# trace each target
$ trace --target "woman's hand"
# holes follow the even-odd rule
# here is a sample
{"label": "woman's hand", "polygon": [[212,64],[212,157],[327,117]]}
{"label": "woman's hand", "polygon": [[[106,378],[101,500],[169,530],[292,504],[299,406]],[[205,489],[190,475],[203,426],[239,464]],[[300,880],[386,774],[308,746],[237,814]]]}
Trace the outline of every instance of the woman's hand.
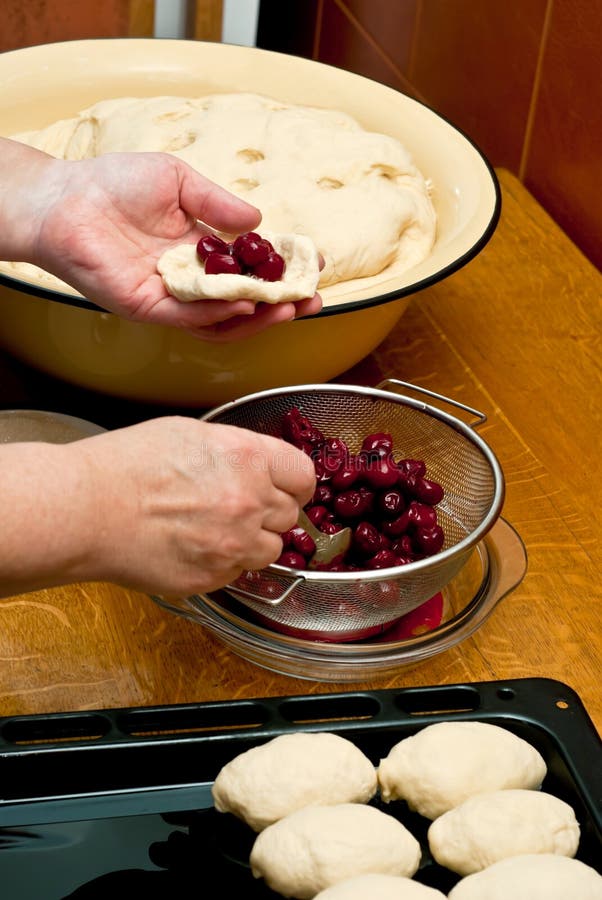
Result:
{"label": "woman's hand", "polygon": [[128,319],[177,327],[207,341],[230,341],[249,336],[278,323],[320,311],[320,295],[296,303],[258,304],[245,300],[231,301],[211,300],[183,303],[169,295],[157,270],[157,261],[164,251],[183,242],[196,242],[203,232],[197,220],[214,229],[234,234],[256,229],[261,219],[260,211],[208,180],[175,156],[159,153],[117,153],[79,161],[57,160],[23,144],[0,138],[0,223],[4,231],[19,221],[8,242],[0,237],[0,257],[31,262],[60,277],[93,302]]}
{"label": "woman's hand", "polygon": [[275,561],[282,551],[281,533],[296,524],[299,508],[309,500],[316,484],[313,465],[309,457],[286,442],[236,427],[202,422],[187,417],[164,417],[64,445],[34,444],[7,444],[0,454],[6,476],[0,519],[3,542],[0,548],[0,596],[75,581],[109,581],[148,592],[173,597],[214,590],[237,578],[244,569],[258,569]]}

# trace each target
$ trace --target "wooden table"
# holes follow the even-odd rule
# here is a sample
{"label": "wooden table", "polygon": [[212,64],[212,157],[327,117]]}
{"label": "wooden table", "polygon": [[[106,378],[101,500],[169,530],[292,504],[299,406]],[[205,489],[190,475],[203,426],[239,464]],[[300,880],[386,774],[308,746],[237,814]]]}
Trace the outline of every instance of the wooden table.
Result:
{"label": "wooden table", "polygon": [[[542,676],[566,682],[579,694],[598,728],[602,732],[600,560],[599,537],[602,511],[598,456],[601,393],[600,352],[602,279],[514,177],[502,170],[503,212],[497,232],[481,254],[457,274],[416,296],[393,332],[370,358],[339,380],[375,384],[384,377],[398,377],[461,400],[487,413],[488,421],[481,433],[498,455],[508,483],[503,516],[515,526],[526,544],[530,563],[526,577],[475,635],[451,650],[390,677],[351,685],[306,681],[273,674],[236,657],[203,628],[161,610],[145,596],[110,585],[91,583],[0,600],[0,715],[191,702]],[[44,380],[13,361],[0,359],[1,403],[6,408],[25,406],[58,410],[98,421],[90,395]],[[116,425],[153,415],[154,410],[111,402]]]}

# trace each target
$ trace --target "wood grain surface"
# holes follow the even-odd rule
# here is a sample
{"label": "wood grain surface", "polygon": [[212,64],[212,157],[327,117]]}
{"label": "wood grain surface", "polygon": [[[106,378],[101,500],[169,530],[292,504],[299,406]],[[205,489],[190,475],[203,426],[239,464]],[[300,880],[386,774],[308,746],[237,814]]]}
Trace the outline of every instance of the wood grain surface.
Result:
{"label": "wood grain surface", "polygon": [[[601,277],[513,176],[502,170],[503,213],[496,235],[478,257],[444,282],[415,296],[407,312],[375,354],[337,380],[375,384],[383,377],[401,378],[438,391],[483,410],[489,418],[480,433],[497,453],[508,483],[503,516],[515,526],[526,544],[529,560],[528,575],[473,636],[451,650],[385,678],[349,685],[347,689],[399,687],[537,676],[558,679],[577,691],[597,726],[602,731],[600,684],[602,646],[599,539],[602,510],[598,460],[600,392]],[[191,702],[339,691],[347,688],[343,683],[307,681],[273,674],[237,657],[202,627],[161,610],[145,596],[107,584],[85,584],[0,600],[0,715]]]}

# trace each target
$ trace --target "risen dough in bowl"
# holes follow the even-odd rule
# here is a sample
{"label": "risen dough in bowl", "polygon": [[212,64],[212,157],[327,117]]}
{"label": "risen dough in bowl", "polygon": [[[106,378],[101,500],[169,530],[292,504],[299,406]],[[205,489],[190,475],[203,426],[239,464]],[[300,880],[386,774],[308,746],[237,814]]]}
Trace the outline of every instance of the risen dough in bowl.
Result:
{"label": "risen dough in bowl", "polygon": [[[253,93],[225,93],[193,98],[170,96],[104,100],[68,119],[62,120],[38,131],[21,133],[13,136],[59,158],[80,159],[117,151],[165,151],[182,158],[204,175],[255,205],[262,213],[262,228],[278,233],[296,233],[310,236],[325,260],[319,286],[375,275],[390,267],[392,272],[403,271],[427,258],[435,240],[436,219],[426,180],[415,166],[407,150],[394,137],[364,130],[352,117],[343,112],[286,103]],[[16,264],[11,274],[31,279],[36,269]]]}
{"label": "risen dough in bowl", "polygon": [[263,877],[269,887],[286,897],[293,897],[308,900],[327,887],[359,874],[378,873],[411,877],[417,871],[421,857],[420,844],[398,820],[373,807],[359,804],[342,804],[334,806],[310,806],[299,810],[273,824],[260,833],[255,842],[250,857],[251,868],[255,877]]}
{"label": "risen dough in bowl", "polygon": [[318,804],[367,803],[376,793],[377,786],[375,766],[350,740],[329,732],[300,732],[280,736],[240,754],[224,766],[218,774],[212,789],[215,806],[221,812],[230,812],[248,823],[255,831],[259,831],[290,813],[305,806]]}
{"label": "risen dough in bowl", "polygon": [[433,819],[472,796],[487,791],[515,788],[532,789],[540,787],[546,772],[546,764],[539,752],[530,744],[502,727],[482,722],[441,722],[426,727],[416,734],[399,742],[380,763],[378,775],[382,798],[386,802],[397,799],[405,799],[410,807],[426,817]]}
{"label": "risen dough in bowl", "polygon": [[530,853],[551,853],[571,857],[575,856],[579,845],[580,829],[572,807],[555,796],[542,792],[530,790],[502,790],[478,794],[437,818],[431,825],[428,832],[429,847],[434,858],[438,863],[462,875],[466,875],[479,871],[504,858]]}
{"label": "risen dough in bowl", "polygon": [[552,854],[529,854],[509,858],[496,863],[482,871],[462,879],[449,894],[449,900],[602,900],[602,877],[591,867],[578,860]]}

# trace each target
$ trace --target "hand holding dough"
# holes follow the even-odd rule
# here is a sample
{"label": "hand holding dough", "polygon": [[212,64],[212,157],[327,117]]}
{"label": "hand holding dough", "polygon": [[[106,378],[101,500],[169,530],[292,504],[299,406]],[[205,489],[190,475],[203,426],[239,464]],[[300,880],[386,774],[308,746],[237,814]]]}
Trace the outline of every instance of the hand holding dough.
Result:
{"label": "hand holding dough", "polygon": [[159,259],[157,268],[169,293],[181,301],[193,301],[201,299],[219,299],[230,300],[249,299],[257,302],[276,303],[300,300],[313,297],[316,291],[320,274],[320,263],[318,251],[310,238],[303,235],[289,234],[271,234],[262,232],[262,236],[271,242],[276,252],[284,258],[286,266],[282,280],[270,282],[250,275],[226,274],[206,274],[194,244],[182,244],[165,252]]}

